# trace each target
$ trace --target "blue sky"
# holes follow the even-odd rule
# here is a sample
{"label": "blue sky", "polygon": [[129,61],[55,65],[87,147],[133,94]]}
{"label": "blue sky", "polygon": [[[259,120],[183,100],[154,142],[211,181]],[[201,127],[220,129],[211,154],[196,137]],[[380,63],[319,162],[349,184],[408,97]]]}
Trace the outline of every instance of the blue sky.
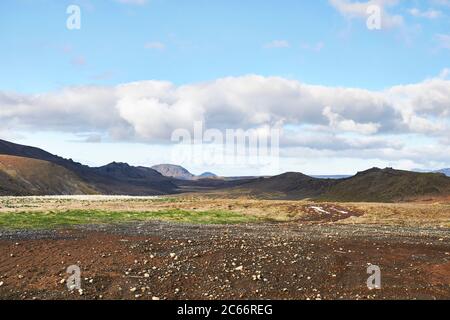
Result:
{"label": "blue sky", "polygon": [[[394,104],[391,89],[409,84],[420,84],[429,79],[440,79],[446,86],[450,57],[450,0],[374,0],[383,10],[383,19],[401,22],[375,31],[367,30],[365,16],[358,11],[354,1],[346,0],[263,0],[193,0],[189,1],[175,0],[1,0],[0,5],[0,36],[2,49],[0,53],[0,91],[19,99],[8,108],[19,109],[20,100],[35,101],[36,95],[51,95],[77,86],[114,88],[119,85],[149,80],[168,81],[175,87],[195,85],[229,77],[261,76],[266,79],[277,77],[287,81],[330,88],[355,88],[368,91],[375,96],[389,92],[388,104],[392,102],[410,130],[381,129],[373,134],[359,133],[361,139],[375,138],[387,141],[403,141],[401,157],[389,156],[395,149],[383,151],[387,156],[358,156],[359,149],[354,149],[350,158],[321,149],[317,165],[310,165],[310,158],[302,158],[303,153],[283,159],[280,171],[292,170],[313,173],[349,173],[373,165],[392,165],[406,168],[431,166],[450,165],[442,156],[436,154],[434,159],[418,159],[410,150],[420,148],[422,143],[440,148],[446,133],[411,128],[424,121],[411,123],[411,112],[429,121],[448,116],[445,109],[424,115],[421,108],[402,113],[397,92]],[[61,119],[56,117],[52,124],[42,122],[34,115],[20,113],[13,115],[4,113],[0,118],[4,128],[3,137],[13,138],[20,143],[32,143],[66,156],[74,149],[85,155],[78,157],[95,165],[107,162],[115,156],[134,164],[148,164],[170,160],[163,157],[139,157],[139,152],[132,152],[127,159],[118,149],[119,144],[134,150],[138,142],[164,152],[164,147],[155,147],[153,136],[141,134],[131,116],[125,119],[134,126],[133,139],[113,139],[109,125],[120,120],[110,120],[106,125],[87,125],[84,118],[79,123],[64,127],[53,125]],[[380,119],[361,120],[366,109],[353,112],[344,109],[344,102],[331,113],[342,122],[326,133],[356,143],[354,132],[347,132],[349,122],[371,124],[385,126]],[[81,30],[66,29],[67,8],[71,3],[81,7]],[[101,143],[74,142],[79,135],[93,133],[102,137]],[[250,169],[226,170],[222,174],[244,174]],[[287,112],[282,120],[283,124],[298,126],[298,120],[289,123]],[[270,124],[281,116],[270,112]],[[9,95],[3,102],[4,111],[11,100]],[[92,154],[91,149],[102,149],[101,155]],[[414,142],[407,142],[410,135],[418,135]],[[97,95],[92,101],[92,108],[97,108]],[[323,125],[323,119],[307,125]],[[327,166],[327,159],[332,159],[335,165]],[[77,112],[64,116],[77,118]],[[208,118],[221,117],[203,113]],[[192,170],[208,170],[199,166]],[[410,104],[418,100],[410,97]],[[121,117],[126,112],[119,108]],[[35,113],[38,106],[30,107]],[[292,154],[293,150],[286,150],[286,154]],[[161,139],[160,132],[153,134]],[[265,124],[250,122],[255,126]],[[442,101],[432,102],[441,105]]]}
{"label": "blue sky", "polygon": [[[99,84],[112,84],[151,79],[167,80],[179,84],[211,80],[222,77],[255,74],[270,76],[277,75],[314,84],[382,89],[397,84],[414,83],[435,75],[448,66],[448,51],[439,50],[435,35],[450,32],[450,16],[437,19],[416,18],[407,13],[411,8],[430,9],[428,1],[403,1],[391,11],[403,15],[408,25],[400,29],[374,32],[366,29],[364,20],[345,19],[327,0],[311,1],[285,0],[281,1],[195,0],[190,1],[164,0],[149,0],[147,5],[123,4],[113,0],[82,1],[28,0],[5,0],[0,3],[1,20],[0,25],[2,45],[6,50],[1,50],[0,56],[2,75],[0,85],[2,89],[26,92],[39,92],[70,85]],[[82,10],[82,30],[71,31],[66,29],[66,9],[69,4],[79,4]],[[265,45],[276,40],[288,41],[290,48],[265,48]],[[163,43],[164,49],[145,49],[146,43]],[[431,6],[445,13],[450,11],[444,6]],[[320,44],[323,48],[312,48]]]}

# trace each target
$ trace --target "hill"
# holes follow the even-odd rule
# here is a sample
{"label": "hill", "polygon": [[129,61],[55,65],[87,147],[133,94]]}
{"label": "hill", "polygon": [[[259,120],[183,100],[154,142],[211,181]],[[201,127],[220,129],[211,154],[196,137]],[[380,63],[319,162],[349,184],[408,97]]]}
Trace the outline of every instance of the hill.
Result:
{"label": "hill", "polygon": [[193,180],[197,177],[195,175],[191,173],[186,169],[181,166],[169,164],[161,164],[159,165],[155,165],[150,168],[157,171],[161,174],[166,177],[177,178],[175,179],[186,180]]}
{"label": "hill", "polygon": [[353,177],[341,180],[327,192],[321,195],[320,199],[336,201],[369,202],[383,202],[406,201],[428,197],[438,197],[450,195],[450,178],[440,173],[421,173],[398,170],[390,168],[382,169],[374,168],[359,173]]}
{"label": "hill", "polygon": [[261,196],[269,198],[299,199],[314,198],[324,193],[337,183],[337,180],[331,179],[322,179],[314,178],[300,173],[292,172],[268,178],[259,178],[258,180],[249,182],[235,189],[237,191],[242,191],[249,194],[257,196]]}
{"label": "hill", "polygon": [[[150,168],[143,168],[139,169],[135,167],[119,165],[115,163],[102,167],[94,168],[75,162],[71,159],[67,159],[57,156],[38,148],[21,145],[2,140],[0,140],[0,154],[40,160],[46,161],[62,167],[70,171],[82,181],[102,194],[123,195],[158,195],[176,193],[177,187],[170,178],[165,177]],[[135,175],[138,170],[141,175]]]}
{"label": "hill", "polygon": [[[135,167],[125,163],[118,163],[114,162],[104,166],[91,169],[100,176],[103,177],[107,177],[115,187],[110,192],[118,194],[129,194],[131,189],[133,193],[143,195],[159,195],[176,193],[178,187],[175,185],[173,180],[162,175],[158,172],[150,168],[144,167]],[[105,185],[103,189],[108,188]]]}
{"label": "hill", "polygon": [[200,175],[196,177],[199,179],[216,179],[219,177],[215,174],[210,172],[205,172]]}
{"label": "hill", "polygon": [[256,181],[251,181],[228,191],[231,194],[247,194],[263,198],[270,198],[299,200],[309,198],[324,201],[353,202],[392,202],[445,197],[450,195],[450,178],[440,173],[421,173],[398,170],[374,168],[360,173],[355,176],[343,179],[327,179],[315,178],[299,173],[292,172],[268,178],[261,178]]}
{"label": "hill", "polygon": [[52,154],[40,149],[16,144],[0,139],[0,195],[88,194],[95,193],[115,195],[160,195],[184,192],[202,192],[223,189],[225,194],[240,195],[245,194],[263,198],[302,199],[308,198],[325,201],[368,202],[388,202],[438,198],[450,196],[450,177],[440,173],[424,173],[395,170],[391,168],[383,169],[375,168],[361,172],[352,177],[340,179],[329,179],[312,177],[299,173],[291,172],[272,177],[249,178],[220,178],[209,172],[197,177],[182,167],[171,165],[160,165],[152,168],[131,166],[125,163],[111,163],[105,166],[94,168]]}
{"label": "hill", "polygon": [[450,168],[446,168],[442,169],[435,171],[435,173],[441,173],[445,175],[450,177]]}
{"label": "hill", "polygon": [[59,195],[94,194],[99,193],[96,189],[86,183],[70,171],[56,164],[46,161],[21,157],[4,155],[0,155],[0,195],[16,195],[20,196],[27,195]]}

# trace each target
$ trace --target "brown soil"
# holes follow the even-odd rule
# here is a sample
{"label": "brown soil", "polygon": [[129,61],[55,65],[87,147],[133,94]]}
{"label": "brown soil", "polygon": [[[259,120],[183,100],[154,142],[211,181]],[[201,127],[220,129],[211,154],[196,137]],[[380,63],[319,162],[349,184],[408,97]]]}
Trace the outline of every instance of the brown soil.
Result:
{"label": "brown soil", "polygon": [[[450,241],[448,229],[392,227],[323,224],[299,222],[230,226],[205,226],[152,222],[105,226],[88,226],[62,231],[0,231],[0,299],[151,299],[155,297],[162,299],[450,299]],[[77,264],[82,270],[82,295],[77,291],[70,293],[62,280],[67,279],[66,267]],[[382,273],[382,290],[367,289],[367,267],[370,263],[380,266]],[[322,207],[328,211],[332,207]]]}

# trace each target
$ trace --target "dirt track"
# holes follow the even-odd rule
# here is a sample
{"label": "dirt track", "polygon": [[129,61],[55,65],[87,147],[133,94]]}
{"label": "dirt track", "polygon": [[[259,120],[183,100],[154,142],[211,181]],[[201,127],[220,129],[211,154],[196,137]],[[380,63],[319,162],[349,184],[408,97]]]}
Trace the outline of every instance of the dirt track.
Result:
{"label": "dirt track", "polygon": [[[450,299],[450,234],[448,229],[429,229],[305,223],[299,222],[230,226],[210,226],[186,225],[158,222],[147,222],[112,226],[87,226],[65,231],[46,231],[0,232],[0,299],[258,299],[445,299]],[[77,264],[82,270],[82,296],[78,291],[70,293],[63,282],[67,277],[66,267]],[[371,290],[366,287],[368,263],[380,266],[382,273],[382,290]]]}

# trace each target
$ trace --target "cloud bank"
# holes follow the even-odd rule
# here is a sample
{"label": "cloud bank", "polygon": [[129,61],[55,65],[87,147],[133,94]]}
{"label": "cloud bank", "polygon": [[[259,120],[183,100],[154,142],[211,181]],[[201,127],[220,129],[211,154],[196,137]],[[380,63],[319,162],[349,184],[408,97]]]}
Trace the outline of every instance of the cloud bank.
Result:
{"label": "cloud bank", "polygon": [[423,166],[445,162],[449,149],[450,82],[444,77],[438,77],[415,84],[394,86],[381,91],[371,91],[363,89],[312,85],[279,77],[264,77],[256,75],[222,78],[214,81],[177,86],[169,82],[159,81],[141,81],[109,87],[92,86],[70,87],[58,91],[39,94],[24,94],[13,92],[0,92],[0,126],[14,132],[52,131],[101,136],[110,141],[136,141],[152,143],[169,143],[172,132],[181,128],[192,130],[195,121],[204,121],[205,128],[230,129],[258,129],[270,126],[282,129],[281,145],[284,156],[293,157],[301,155],[339,157],[375,158],[411,161],[411,166]]}

